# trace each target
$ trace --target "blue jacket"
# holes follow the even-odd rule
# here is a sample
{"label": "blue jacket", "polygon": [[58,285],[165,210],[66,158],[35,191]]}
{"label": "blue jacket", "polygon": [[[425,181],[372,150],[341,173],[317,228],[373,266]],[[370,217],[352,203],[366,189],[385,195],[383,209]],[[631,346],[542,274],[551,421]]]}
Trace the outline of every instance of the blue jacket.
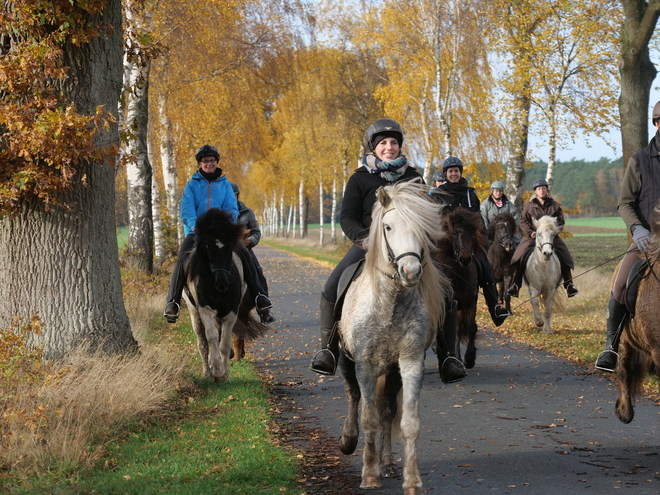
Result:
{"label": "blue jacket", "polygon": [[232,220],[236,222],[238,215],[238,208],[236,199],[230,183],[224,175],[211,182],[207,181],[198,170],[188,182],[184,189],[181,201],[181,216],[184,227],[184,231],[186,236],[192,233],[195,225],[196,219],[211,208],[218,208],[230,212],[232,216]]}

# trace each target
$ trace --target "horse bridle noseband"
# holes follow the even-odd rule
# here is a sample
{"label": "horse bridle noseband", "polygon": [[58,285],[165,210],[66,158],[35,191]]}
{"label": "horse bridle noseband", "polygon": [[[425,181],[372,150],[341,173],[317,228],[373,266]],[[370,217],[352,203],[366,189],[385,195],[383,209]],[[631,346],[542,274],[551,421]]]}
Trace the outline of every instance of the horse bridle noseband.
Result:
{"label": "horse bridle noseband", "polygon": [[[384,274],[389,278],[393,280],[399,275],[398,270],[398,261],[405,257],[410,256],[415,257],[423,265],[423,258],[424,254],[423,250],[421,255],[415,252],[406,252],[397,256],[396,257],[388,241],[385,226],[383,226],[383,235],[385,242],[388,254],[388,260],[395,269],[395,271],[392,275]],[[396,209],[392,208],[383,213],[383,218],[389,212]]]}

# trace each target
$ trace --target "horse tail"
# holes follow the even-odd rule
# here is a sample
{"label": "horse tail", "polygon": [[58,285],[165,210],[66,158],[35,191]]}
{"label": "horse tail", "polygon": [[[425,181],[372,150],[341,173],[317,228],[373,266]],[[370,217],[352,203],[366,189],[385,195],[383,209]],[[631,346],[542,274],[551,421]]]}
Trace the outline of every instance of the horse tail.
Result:
{"label": "horse tail", "polygon": [[233,331],[235,336],[248,342],[256,340],[266,335],[268,329],[267,326],[255,319],[251,312],[248,312],[244,318],[238,318],[234,326]]}
{"label": "horse tail", "polygon": [[[629,394],[633,403],[642,391],[644,380],[652,365],[652,361],[648,354],[628,346],[628,350],[629,354],[626,360],[626,370],[628,374]],[[630,327],[625,330],[630,332]]]}

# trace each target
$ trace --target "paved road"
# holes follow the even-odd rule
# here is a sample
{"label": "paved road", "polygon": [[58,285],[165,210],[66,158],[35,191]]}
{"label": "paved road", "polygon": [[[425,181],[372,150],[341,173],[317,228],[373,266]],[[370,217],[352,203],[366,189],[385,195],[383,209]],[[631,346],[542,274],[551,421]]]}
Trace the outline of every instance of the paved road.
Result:
{"label": "paved road", "polygon": [[[660,459],[658,455],[660,412],[657,405],[647,400],[639,401],[632,424],[624,425],[614,415],[615,387],[608,379],[536,349],[511,342],[493,331],[481,329],[476,366],[464,381],[444,386],[436,372],[437,360],[431,352],[427,355],[425,380],[420,404],[422,431],[419,442],[419,457],[425,493],[451,494],[518,493],[550,494],[584,492],[599,494],[618,489],[636,493],[660,493]],[[334,440],[339,437],[346,410],[341,376],[323,378],[307,369],[311,355],[319,347],[318,328],[318,300],[320,291],[330,270],[315,263],[270,248],[260,247],[257,253],[267,275],[278,320],[267,337],[250,348],[259,369],[287,388],[291,408],[286,414],[290,422],[300,424],[306,431],[323,430],[333,441],[328,444],[342,458]],[[357,454],[346,457],[350,470],[336,473],[342,480],[333,479],[332,470],[316,483],[330,493],[347,480],[358,487],[363,443],[361,438]],[[401,479],[383,479],[383,488],[370,493],[392,494],[401,492]],[[402,456],[401,444],[394,448]]]}

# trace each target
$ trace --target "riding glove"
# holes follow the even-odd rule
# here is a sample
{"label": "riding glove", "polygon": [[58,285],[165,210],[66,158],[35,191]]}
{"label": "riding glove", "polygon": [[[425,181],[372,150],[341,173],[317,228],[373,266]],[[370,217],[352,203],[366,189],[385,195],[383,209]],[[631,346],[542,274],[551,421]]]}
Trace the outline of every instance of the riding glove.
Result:
{"label": "riding glove", "polygon": [[639,251],[643,253],[647,250],[650,239],[650,232],[646,228],[638,224],[633,226],[631,230],[633,239],[636,244]]}

